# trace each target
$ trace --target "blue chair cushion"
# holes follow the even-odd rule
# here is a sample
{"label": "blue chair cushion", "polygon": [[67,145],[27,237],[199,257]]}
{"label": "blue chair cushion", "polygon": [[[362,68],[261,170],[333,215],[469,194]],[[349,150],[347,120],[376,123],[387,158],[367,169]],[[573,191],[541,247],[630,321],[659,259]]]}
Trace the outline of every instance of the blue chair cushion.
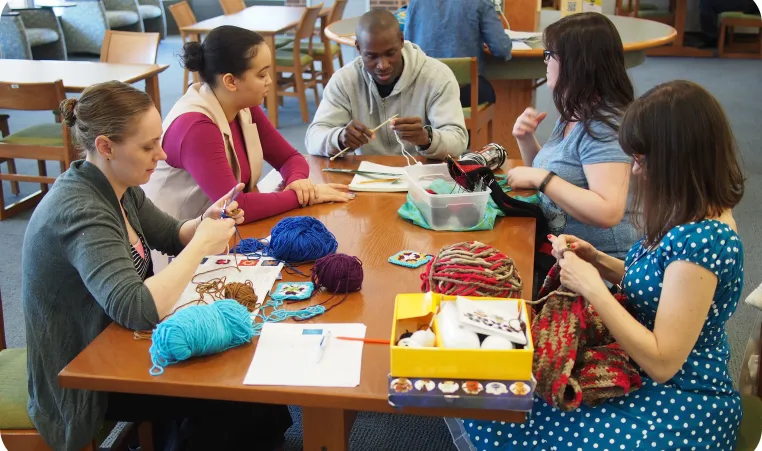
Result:
{"label": "blue chair cushion", "polygon": [[132,25],[138,23],[140,17],[137,12],[129,11],[106,11],[106,15],[110,26],[110,28],[119,28]]}
{"label": "blue chair cushion", "polygon": [[152,5],[139,5],[138,7],[140,14],[143,19],[152,19],[156,18],[161,17],[161,10],[158,6]]}
{"label": "blue chair cushion", "polygon": [[46,28],[26,28],[26,32],[29,43],[31,47],[39,46],[40,45],[53,43],[59,41],[59,34],[55,30]]}

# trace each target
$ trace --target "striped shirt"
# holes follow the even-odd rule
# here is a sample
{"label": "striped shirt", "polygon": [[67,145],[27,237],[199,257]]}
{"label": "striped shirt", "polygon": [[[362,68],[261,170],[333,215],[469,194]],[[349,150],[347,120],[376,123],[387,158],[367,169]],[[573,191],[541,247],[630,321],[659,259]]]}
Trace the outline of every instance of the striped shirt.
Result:
{"label": "striped shirt", "polygon": [[151,260],[150,252],[146,252],[149,249],[142,235],[138,233],[139,240],[135,245],[131,245],[130,251],[134,267],[141,279],[145,280]]}

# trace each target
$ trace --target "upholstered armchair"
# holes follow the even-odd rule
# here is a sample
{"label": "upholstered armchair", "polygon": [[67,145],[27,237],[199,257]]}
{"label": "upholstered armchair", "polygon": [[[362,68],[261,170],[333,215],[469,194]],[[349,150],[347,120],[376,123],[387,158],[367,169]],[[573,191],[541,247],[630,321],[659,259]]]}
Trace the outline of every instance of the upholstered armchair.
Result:
{"label": "upholstered armchair", "polygon": [[35,8],[15,11],[5,13],[0,21],[0,39],[3,43],[4,58],[11,59],[30,59],[67,60],[67,50],[63,32],[58,19],[51,8]]}

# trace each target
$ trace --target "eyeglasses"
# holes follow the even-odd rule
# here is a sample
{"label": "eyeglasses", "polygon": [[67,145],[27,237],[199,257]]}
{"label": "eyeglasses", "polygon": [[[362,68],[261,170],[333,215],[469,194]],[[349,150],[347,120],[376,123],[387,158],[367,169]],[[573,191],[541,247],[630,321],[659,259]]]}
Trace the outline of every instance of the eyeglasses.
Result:
{"label": "eyeglasses", "polygon": [[556,52],[549,50],[544,50],[543,52],[544,62],[547,63],[551,57],[552,57],[558,54]]}

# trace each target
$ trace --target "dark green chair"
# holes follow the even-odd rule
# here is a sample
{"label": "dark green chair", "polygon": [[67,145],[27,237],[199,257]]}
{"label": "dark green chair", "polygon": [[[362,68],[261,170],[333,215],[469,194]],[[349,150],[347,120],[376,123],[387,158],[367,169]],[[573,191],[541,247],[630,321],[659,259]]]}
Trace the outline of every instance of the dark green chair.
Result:
{"label": "dark green chair", "polygon": [[[759,15],[748,14],[741,12],[725,12],[720,14],[719,18],[720,24],[720,35],[718,45],[718,53],[721,58],[762,58],[762,17]],[[742,27],[755,28],[758,30],[756,48],[755,52],[744,51],[740,48],[743,44],[734,42],[734,31],[735,27]]]}

